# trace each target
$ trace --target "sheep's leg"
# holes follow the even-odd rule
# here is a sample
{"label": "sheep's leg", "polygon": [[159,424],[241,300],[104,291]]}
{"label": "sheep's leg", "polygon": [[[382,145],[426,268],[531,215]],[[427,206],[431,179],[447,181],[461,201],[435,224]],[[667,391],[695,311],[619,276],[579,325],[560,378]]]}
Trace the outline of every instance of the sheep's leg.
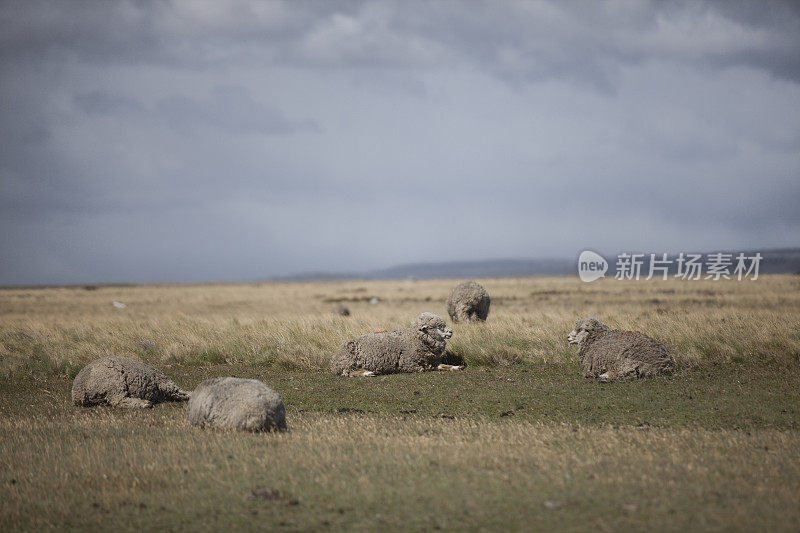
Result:
{"label": "sheep's leg", "polygon": [[117,401],[110,401],[110,404],[115,407],[123,408],[136,409],[148,409],[153,407],[153,405],[150,401],[138,398],[123,397],[121,398],[115,400]]}
{"label": "sheep's leg", "polygon": [[191,395],[191,391],[187,391],[180,389],[178,389],[169,395],[169,399],[172,401],[185,401],[190,399]]}
{"label": "sheep's leg", "polygon": [[608,383],[617,379],[618,375],[609,371],[606,372],[597,376],[598,381],[602,383]]}
{"label": "sheep's leg", "polygon": [[628,363],[623,365],[620,371],[620,375],[622,379],[625,379],[641,377],[647,375],[645,371],[638,365],[632,363]]}
{"label": "sheep's leg", "polygon": [[461,370],[463,369],[463,365],[455,365],[443,364],[439,364],[437,368],[437,370],[442,371],[456,371]]}
{"label": "sheep's leg", "polygon": [[372,377],[376,375],[375,372],[369,370],[365,368],[361,368],[359,369],[350,371],[348,375],[351,377]]}

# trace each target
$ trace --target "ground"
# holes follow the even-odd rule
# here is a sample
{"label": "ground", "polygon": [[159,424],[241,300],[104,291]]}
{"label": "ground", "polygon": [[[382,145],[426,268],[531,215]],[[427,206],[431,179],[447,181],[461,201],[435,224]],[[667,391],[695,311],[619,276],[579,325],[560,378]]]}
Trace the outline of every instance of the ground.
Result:
{"label": "ground", "polygon": [[[343,340],[363,333],[403,327],[424,310],[445,316],[444,300],[458,280],[354,281],[220,285],[114,286],[0,290],[0,530],[82,529],[151,530],[157,529],[394,530],[678,530],[753,530],[798,531],[800,523],[800,276],[765,276],[756,281],[600,281],[585,285],[573,277],[480,279],[494,299],[487,324],[455,324],[447,357],[468,364],[464,371],[347,379],[327,373],[327,358]],[[246,434],[190,428],[185,421],[185,403],[166,403],[145,412],[73,407],[68,396],[72,378],[86,362],[109,353],[135,357],[159,367],[183,388],[191,389],[206,378],[223,375],[260,378],[284,397],[290,431],[282,434]],[[667,345],[679,365],[674,376],[605,385],[581,377],[574,349],[565,340],[576,318],[594,315],[613,327],[642,330]],[[353,316],[343,318],[330,312],[338,302],[349,307]]]}

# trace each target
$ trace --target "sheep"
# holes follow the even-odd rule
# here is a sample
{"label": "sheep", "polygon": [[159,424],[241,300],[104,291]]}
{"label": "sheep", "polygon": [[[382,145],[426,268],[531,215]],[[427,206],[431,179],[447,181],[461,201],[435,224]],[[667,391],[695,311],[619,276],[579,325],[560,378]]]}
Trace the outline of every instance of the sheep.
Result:
{"label": "sheep", "polygon": [[109,356],[91,362],[80,371],[74,380],[71,395],[74,404],[78,406],[92,406],[106,404],[116,407],[145,409],[152,408],[154,403],[166,401],[184,401],[189,399],[191,393],[181,389],[160,371],[135,359],[118,356]]}
{"label": "sheep", "polygon": [[333,313],[345,317],[350,316],[350,310],[345,306],[341,304],[335,306],[332,310]]}
{"label": "sheep", "polygon": [[346,376],[373,376],[379,374],[407,372],[419,372],[429,370],[461,370],[463,366],[440,364],[446,345],[446,340],[452,336],[452,330],[448,328],[444,319],[426,311],[413,320],[409,328],[368,334],[344,342],[332,357],[330,367],[334,374]]}
{"label": "sheep", "polygon": [[489,313],[490,299],[488,292],[479,284],[473,281],[466,281],[457,285],[452,291],[448,297],[446,303],[447,312],[454,322],[465,321],[469,322],[474,321],[485,321]]}
{"label": "sheep", "polygon": [[284,404],[279,394],[258,380],[230,377],[216,377],[203,382],[195,389],[187,406],[187,420],[192,425],[201,427],[233,429],[252,432],[278,430],[283,431],[287,429]]}
{"label": "sheep", "polygon": [[595,318],[585,318],[577,321],[568,337],[569,344],[577,344],[579,348],[578,355],[583,368],[583,377],[593,377],[605,382],[666,374],[670,374],[674,371],[675,363],[664,345],[641,333],[632,331],[612,330],[606,325]]}

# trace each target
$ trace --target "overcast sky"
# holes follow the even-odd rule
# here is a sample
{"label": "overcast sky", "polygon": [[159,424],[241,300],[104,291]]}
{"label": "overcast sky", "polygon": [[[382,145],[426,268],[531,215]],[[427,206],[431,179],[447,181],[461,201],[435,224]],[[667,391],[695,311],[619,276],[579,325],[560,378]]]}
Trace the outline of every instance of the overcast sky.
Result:
{"label": "overcast sky", "polygon": [[153,1],[41,2],[25,0],[0,2],[0,284],[258,279],[307,271],[359,271],[413,262],[523,257],[575,257],[585,247],[603,252],[759,249],[800,245],[800,8],[792,2],[543,1],[361,2]]}

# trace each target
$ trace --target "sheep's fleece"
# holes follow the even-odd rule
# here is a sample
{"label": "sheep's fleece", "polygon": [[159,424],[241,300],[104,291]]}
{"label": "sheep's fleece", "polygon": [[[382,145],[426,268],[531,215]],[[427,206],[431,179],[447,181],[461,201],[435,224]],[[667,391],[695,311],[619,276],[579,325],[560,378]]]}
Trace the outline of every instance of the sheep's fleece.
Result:
{"label": "sheep's fleece", "polygon": [[606,325],[595,318],[585,318],[577,321],[572,332],[568,335],[568,341],[579,346],[578,354],[583,368],[583,377],[593,377],[605,381],[612,381],[666,374],[671,374],[674,370],[674,361],[664,345],[641,333],[632,331],[612,330]]}
{"label": "sheep's fleece", "polygon": [[279,394],[258,380],[230,377],[216,377],[202,382],[194,391],[187,407],[187,419],[190,424],[202,427],[224,428],[246,431],[286,430],[285,407]]}
{"label": "sheep's fleece", "polygon": [[91,362],[79,372],[74,381],[72,391],[73,404],[80,406],[89,406],[108,404],[115,407],[134,408],[151,408],[153,404],[165,401],[184,401],[189,399],[191,393],[181,389],[160,371],[135,359],[118,356],[109,356]]}
{"label": "sheep's fleece", "polygon": [[446,306],[448,314],[454,322],[465,321],[485,321],[488,315],[490,306],[490,298],[488,292],[479,284],[473,281],[466,281],[457,285],[451,292],[446,301]]}
{"label": "sheep's fleece", "polygon": [[331,362],[331,369],[335,374],[349,376],[359,370],[366,370],[376,374],[425,371],[437,369],[446,346],[446,340],[452,336],[452,330],[448,328],[444,319],[432,313],[424,312],[414,319],[409,328],[364,335],[347,341],[334,353]]}

